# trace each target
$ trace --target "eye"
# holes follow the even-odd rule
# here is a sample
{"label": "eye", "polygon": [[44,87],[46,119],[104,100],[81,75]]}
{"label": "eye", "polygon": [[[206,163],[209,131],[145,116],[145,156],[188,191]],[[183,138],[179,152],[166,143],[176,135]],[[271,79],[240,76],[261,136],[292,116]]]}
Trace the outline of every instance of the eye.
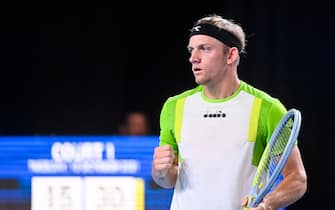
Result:
{"label": "eye", "polygon": [[187,51],[190,53],[192,53],[193,49],[192,47],[187,47]]}
{"label": "eye", "polygon": [[201,50],[205,52],[209,52],[211,49],[211,47],[209,46],[201,46]]}

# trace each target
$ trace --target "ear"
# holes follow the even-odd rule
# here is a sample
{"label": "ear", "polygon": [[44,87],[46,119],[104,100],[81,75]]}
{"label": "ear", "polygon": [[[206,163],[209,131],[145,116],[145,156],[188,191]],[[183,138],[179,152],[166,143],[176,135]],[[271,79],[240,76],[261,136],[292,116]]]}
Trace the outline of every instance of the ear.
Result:
{"label": "ear", "polygon": [[231,47],[233,48],[230,48],[228,53],[227,64],[231,64],[237,61],[238,60],[239,52],[238,54],[238,49],[235,47]]}

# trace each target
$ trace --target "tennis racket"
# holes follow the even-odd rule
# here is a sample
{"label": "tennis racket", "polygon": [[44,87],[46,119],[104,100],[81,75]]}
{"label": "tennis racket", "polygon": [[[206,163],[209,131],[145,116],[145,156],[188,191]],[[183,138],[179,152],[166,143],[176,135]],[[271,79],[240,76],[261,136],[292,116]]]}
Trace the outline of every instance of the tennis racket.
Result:
{"label": "tennis racket", "polygon": [[269,141],[269,142],[265,148],[257,168],[248,197],[248,201],[247,208],[244,208],[245,210],[252,207],[256,207],[262,200],[266,194],[272,190],[288,159],[296,142],[299,132],[301,124],[301,114],[299,110],[294,109],[290,109],[282,118],[275,129]]}

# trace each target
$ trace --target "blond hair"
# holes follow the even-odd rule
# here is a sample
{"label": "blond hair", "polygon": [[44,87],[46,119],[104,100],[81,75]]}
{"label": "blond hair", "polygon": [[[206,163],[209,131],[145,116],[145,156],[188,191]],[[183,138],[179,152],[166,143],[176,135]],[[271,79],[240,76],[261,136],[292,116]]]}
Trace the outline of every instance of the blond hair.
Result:
{"label": "blond hair", "polygon": [[201,24],[210,24],[222,29],[223,29],[231,33],[236,36],[236,38],[240,41],[241,45],[241,52],[239,53],[245,53],[246,42],[247,42],[245,33],[240,25],[236,23],[232,20],[224,19],[223,17],[219,15],[213,14],[214,15],[209,15],[204,17],[200,19],[196,22],[195,26]]}

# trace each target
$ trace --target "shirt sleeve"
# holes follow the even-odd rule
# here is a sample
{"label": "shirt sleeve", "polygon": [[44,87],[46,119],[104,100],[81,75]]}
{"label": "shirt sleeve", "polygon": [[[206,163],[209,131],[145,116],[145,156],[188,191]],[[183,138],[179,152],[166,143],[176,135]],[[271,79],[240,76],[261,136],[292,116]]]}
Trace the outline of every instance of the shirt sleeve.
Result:
{"label": "shirt sleeve", "polygon": [[273,132],[281,119],[285,114],[287,111],[283,104],[277,99],[276,99],[270,108],[266,123],[267,137],[266,141],[267,143],[270,139]]}
{"label": "shirt sleeve", "polygon": [[257,133],[257,136],[254,148],[252,161],[253,165],[257,166],[259,162],[266,145],[269,141],[274,130],[281,119],[287,111],[283,104],[277,99],[273,99],[271,100],[263,100],[262,103],[259,118],[259,125]]}
{"label": "shirt sleeve", "polygon": [[175,113],[175,102],[168,99],[164,104],[160,115],[160,145],[164,145],[168,144],[169,145],[173,148],[175,153],[178,154],[178,146],[176,141],[174,129]]}

